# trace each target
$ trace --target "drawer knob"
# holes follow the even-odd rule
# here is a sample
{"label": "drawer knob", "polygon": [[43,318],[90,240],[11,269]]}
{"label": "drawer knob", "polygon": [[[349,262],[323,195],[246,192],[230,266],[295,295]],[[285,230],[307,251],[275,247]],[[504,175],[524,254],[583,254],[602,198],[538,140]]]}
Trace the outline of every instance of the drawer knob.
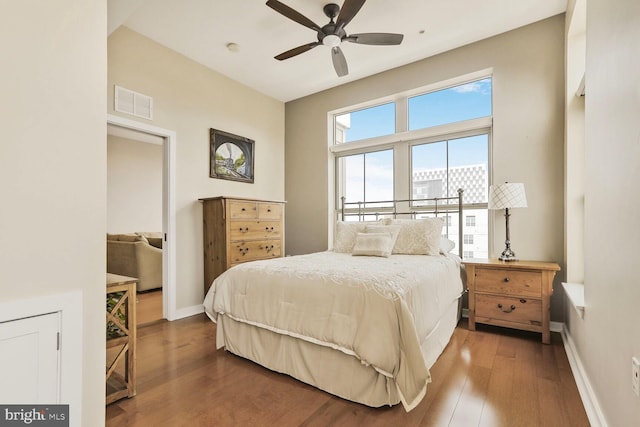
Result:
{"label": "drawer knob", "polygon": [[270,214],[271,210],[270,207],[269,209],[268,207],[267,212],[269,212]]}
{"label": "drawer knob", "polygon": [[243,229],[241,226],[239,229],[239,231],[242,233],[246,233],[250,230],[248,229],[250,228],[246,227]]}
{"label": "drawer knob", "polygon": [[242,208],[241,211],[243,211],[243,212],[247,210],[244,208]]}
{"label": "drawer knob", "polygon": [[502,304],[498,304],[498,308],[502,310],[505,313],[510,313],[514,310],[517,308],[513,305],[509,306],[511,307],[505,309]]}
{"label": "drawer knob", "polygon": [[238,248],[240,252],[242,255],[243,256],[249,251],[249,247],[245,248],[239,246]]}
{"label": "drawer knob", "polygon": [[505,277],[504,280],[504,282],[510,282],[510,278],[509,277]]}

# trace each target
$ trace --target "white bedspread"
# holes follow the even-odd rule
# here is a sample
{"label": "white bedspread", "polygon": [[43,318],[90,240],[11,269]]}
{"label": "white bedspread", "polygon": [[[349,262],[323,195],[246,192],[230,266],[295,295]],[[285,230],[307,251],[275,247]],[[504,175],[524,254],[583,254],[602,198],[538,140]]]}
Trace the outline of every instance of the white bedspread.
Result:
{"label": "white bedspread", "polygon": [[[463,289],[460,274],[459,259],[455,256],[392,255],[388,258],[357,256],[329,251],[312,254],[246,263],[231,268],[217,278],[206,295],[204,303],[205,311],[214,321],[221,315],[249,324],[332,348],[353,356],[394,381],[405,409],[410,410],[418,404],[425,394],[430,375],[419,346],[431,333],[445,309],[459,296]],[[218,325],[218,348],[223,347],[221,324]]]}

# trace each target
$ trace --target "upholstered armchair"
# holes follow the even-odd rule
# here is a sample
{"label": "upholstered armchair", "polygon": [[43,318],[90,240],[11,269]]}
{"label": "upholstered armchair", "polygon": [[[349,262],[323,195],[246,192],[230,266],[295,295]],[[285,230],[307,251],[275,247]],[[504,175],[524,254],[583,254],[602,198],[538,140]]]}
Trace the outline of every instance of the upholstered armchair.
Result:
{"label": "upholstered armchair", "polygon": [[[133,234],[107,234],[107,272],[117,274],[138,278],[137,291],[143,291],[162,287],[162,258],[161,239],[151,236],[148,238],[142,233],[137,233]],[[153,240],[159,247],[150,244],[150,240]]]}

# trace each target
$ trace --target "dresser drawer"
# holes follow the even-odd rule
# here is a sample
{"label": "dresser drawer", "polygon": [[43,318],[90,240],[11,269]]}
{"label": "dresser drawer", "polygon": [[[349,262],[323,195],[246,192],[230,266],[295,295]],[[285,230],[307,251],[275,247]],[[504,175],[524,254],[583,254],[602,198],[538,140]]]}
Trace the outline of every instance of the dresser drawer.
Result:
{"label": "dresser drawer", "polygon": [[282,234],[282,225],[280,221],[234,221],[230,223],[230,241],[260,239],[279,239]]}
{"label": "dresser drawer", "polygon": [[264,259],[281,257],[281,244],[280,240],[261,240],[257,241],[243,242],[232,243],[230,248],[231,252],[231,265],[250,261]]}
{"label": "dresser drawer", "polygon": [[246,201],[239,201],[235,200],[228,202],[228,210],[230,219],[244,219],[257,218],[257,206],[256,202]]}
{"label": "dresser drawer", "polygon": [[258,203],[258,218],[263,219],[273,219],[278,220],[282,218],[283,208],[282,204],[266,203]]}
{"label": "dresser drawer", "polygon": [[491,295],[476,294],[475,298],[475,313],[476,321],[489,323],[493,320],[498,320],[522,324],[542,326],[542,307],[541,300],[537,299],[516,298],[512,297]]}
{"label": "dresser drawer", "polygon": [[512,269],[484,268],[475,268],[475,291],[479,292],[498,293],[506,295],[513,295],[527,297],[541,297],[542,287],[542,277],[539,271],[516,270]]}

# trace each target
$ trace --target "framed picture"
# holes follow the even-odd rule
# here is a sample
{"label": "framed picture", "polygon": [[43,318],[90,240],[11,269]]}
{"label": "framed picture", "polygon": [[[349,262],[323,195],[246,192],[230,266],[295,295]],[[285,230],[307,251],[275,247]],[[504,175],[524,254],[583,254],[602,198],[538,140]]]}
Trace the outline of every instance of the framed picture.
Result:
{"label": "framed picture", "polygon": [[255,141],[226,132],[214,129],[210,129],[210,177],[214,178],[254,183],[254,147]]}

